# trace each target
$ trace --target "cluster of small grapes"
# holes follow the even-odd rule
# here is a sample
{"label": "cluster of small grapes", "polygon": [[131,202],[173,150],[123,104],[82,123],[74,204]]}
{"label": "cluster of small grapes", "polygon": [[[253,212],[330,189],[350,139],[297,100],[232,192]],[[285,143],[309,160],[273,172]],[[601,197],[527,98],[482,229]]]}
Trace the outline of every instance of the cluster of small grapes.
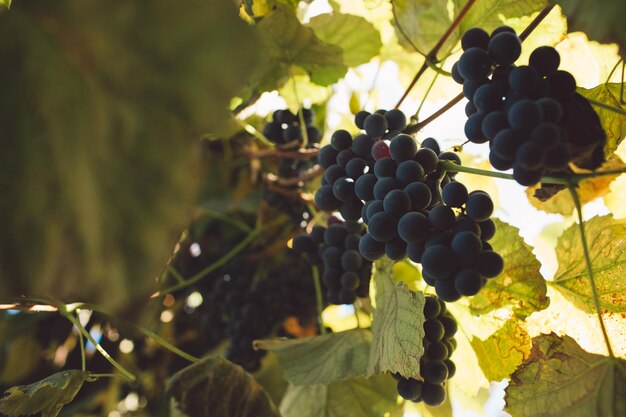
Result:
{"label": "cluster of small grapes", "polygon": [[425,353],[420,362],[420,374],[423,381],[412,378],[404,378],[397,374],[393,374],[397,381],[397,391],[404,399],[415,402],[423,402],[430,406],[437,406],[444,402],[446,397],[446,391],[443,383],[454,376],[457,366],[449,359],[458,344],[454,338],[457,328],[457,321],[447,310],[444,302],[432,296],[427,296],[425,300],[424,312],[425,320],[423,327],[425,332],[423,343]]}
{"label": "cluster of small grapes", "polygon": [[373,151],[381,140],[397,136],[406,126],[406,117],[401,111],[393,109],[388,111],[380,110],[372,114],[364,111],[359,112],[355,117],[356,127],[365,131],[354,137],[345,130],[339,130],[334,132],[331,138],[331,143],[321,148],[318,157],[318,162],[325,171],[322,181],[322,185],[315,195],[315,203],[322,211],[339,211],[344,219],[351,221],[356,221],[360,219],[363,206],[362,198],[357,195],[355,191],[359,183],[375,180],[373,171],[375,162]]}
{"label": "cluster of small grapes", "polygon": [[563,110],[562,101],[574,96],[576,88],[575,78],[567,71],[559,70],[560,56],[554,48],[547,46],[538,47],[530,54],[529,65],[519,66],[512,65],[521,55],[521,41],[513,29],[505,25],[493,30],[491,36],[481,28],[473,28],[464,33],[461,41],[464,52],[452,68],[452,76],[456,82],[463,84],[463,93],[469,101],[466,107],[467,121],[465,125],[465,134],[470,141],[476,143],[490,142],[490,161],[493,167],[499,170],[513,169],[513,176],[519,184],[528,186],[536,184],[546,172],[556,173],[566,169],[571,158],[571,153],[566,130],[562,127]]}
{"label": "cluster of small grapes", "polygon": [[450,302],[458,300],[462,296],[476,295],[489,279],[499,275],[503,267],[502,259],[487,242],[495,233],[495,224],[490,218],[494,207],[491,199],[485,191],[474,191],[470,194],[462,183],[454,180],[455,173],[442,173],[438,167],[439,160],[451,160],[460,165],[460,158],[452,152],[441,152],[438,143],[431,137],[425,140],[419,150],[413,137],[400,133],[392,139],[388,145],[383,141],[376,143],[374,173],[367,182],[360,179],[356,184],[355,190],[358,197],[366,201],[362,213],[363,220],[368,226],[368,230],[359,243],[359,251],[366,260],[374,261],[386,255],[393,260],[400,260],[407,256],[413,261],[422,264],[424,280],[430,285],[434,286],[439,297]]}
{"label": "cluster of small grapes", "polygon": [[[196,291],[202,296],[202,303],[198,306],[183,305],[184,314],[177,314],[175,324],[177,332],[197,336],[181,347],[193,354],[202,356],[225,340],[230,342],[226,355],[228,359],[242,366],[250,372],[257,370],[264,353],[253,349],[252,340],[271,337],[282,332],[281,327],[287,318],[294,317],[303,328],[317,329],[315,292],[310,268],[292,256],[285,256],[278,267],[274,267],[261,276],[257,275],[258,263],[243,260],[232,261],[212,273],[195,286],[174,295],[178,298],[186,299]],[[203,270],[223,253],[213,251],[210,245],[215,239],[206,240],[202,235],[199,240],[191,239],[184,241],[172,264],[184,278],[188,278]],[[212,236],[223,231],[220,227],[209,227],[204,231]]]}
{"label": "cluster of small grapes", "polygon": [[350,221],[342,222],[332,220],[327,229],[322,226],[315,226],[310,234],[302,234],[295,237],[293,241],[293,249],[305,255],[312,264],[323,266],[323,282],[327,289],[327,301],[331,304],[351,304],[355,302],[357,297],[367,297],[369,293],[369,286],[372,269],[372,263],[362,258],[358,250],[359,242],[364,233],[362,224]]}
{"label": "cluster of small grapes", "polygon": [[[288,151],[302,147],[304,139],[299,117],[287,109],[275,111],[272,116],[272,120],[264,126],[263,133],[266,138],[276,145],[277,149]],[[297,183],[285,185],[280,182],[273,184],[272,189],[263,188],[263,197],[272,208],[289,216],[297,226],[310,214],[307,205],[298,198],[301,188],[301,184]],[[280,158],[278,166],[278,178],[287,180],[297,178],[304,172],[314,166],[314,158],[306,159]],[[306,124],[307,142],[304,147],[309,149],[316,147],[321,139],[321,131],[313,125],[315,117],[314,111],[310,109],[302,109],[302,116]]]}

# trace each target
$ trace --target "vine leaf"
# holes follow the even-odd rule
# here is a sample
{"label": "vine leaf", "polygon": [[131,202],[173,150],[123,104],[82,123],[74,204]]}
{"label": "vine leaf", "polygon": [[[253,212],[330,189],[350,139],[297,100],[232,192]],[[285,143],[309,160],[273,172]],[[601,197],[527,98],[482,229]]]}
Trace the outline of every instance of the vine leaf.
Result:
{"label": "vine leaf", "polygon": [[504,270],[498,277],[489,280],[485,287],[475,296],[470,299],[470,308],[473,313],[478,315],[485,314],[498,309],[507,308],[511,309],[518,318],[523,319],[532,313],[546,308],[550,302],[546,294],[547,290],[546,283],[539,271],[541,265],[532,252],[532,248],[526,244],[519,234],[519,229],[494,218],[497,228],[497,232],[495,236],[490,242],[493,247],[504,259]]}
{"label": "vine leaf", "polygon": [[[409,52],[418,52],[423,55],[427,54],[438,41],[441,35],[445,32],[452,22],[447,8],[448,2],[445,0],[423,1],[399,0],[393,0],[392,3],[395,13],[395,18],[393,22],[397,37],[401,45]],[[441,57],[446,55],[460,38],[457,32],[457,36],[450,36],[448,40],[441,49],[439,56]]]}
{"label": "vine leaf", "polygon": [[534,338],[531,355],[513,375],[507,388],[505,399],[507,412],[516,417],[605,417],[618,417],[626,415],[626,361],[585,352],[573,339],[567,336],[562,338],[552,333]]}
{"label": "vine leaf", "polygon": [[378,54],[382,44],[379,33],[374,26],[362,17],[348,14],[334,13],[330,14],[322,14],[312,18],[307,25],[314,29],[315,33],[323,42],[340,47],[343,51],[343,61],[349,67],[354,67],[366,63],[372,58]]}
{"label": "vine leaf", "polygon": [[395,380],[389,375],[377,375],[367,379],[361,378],[335,382],[328,385],[289,386],[280,406],[281,417],[380,417],[391,413],[396,416],[402,407],[396,403],[397,394]]}
{"label": "vine leaf", "polygon": [[285,5],[277,4],[276,9],[265,16],[257,25],[257,30],[264,44],[260,61],[257,66],[258,70],[252,79],[252,87],[264,91],[269,91],[280,87],[289,76],[290,67],[294,65],[303,68],[309,74],[311,81],[319,85],[326,86],[336,82],[346,73],[347,69],[343,59],[343,52],[340,47],[333,45],[328,45],[318,38],[312,28],[302,25],[292,10]]}
{"label": "vine leaf", "polygon": [[275,353],[285,373],[285,377],[291,384],[298,385],[326,384],[336,381],[367,376],[367,368],[372,338],[371,331],[364,329],[357,329],[348,331],[294,340],[264,340],[254,342],[255,348],[267,350]]}
{"label": "vine leaf", "polygon": [[519,321],[514,319],[509,319],[501,328],[484,340],[473,337],[470,342],[477,356],[479,364],[486,377],[491,381],[499,381],[510,376],[518,367],[521,363],[529,357],[531,348],[531,339],[525,329],[521,326]]}
{"label": "vine leaf", "polygon": [[623,25],[623,18],[626,14],[626,3],[621,1],[605,0],[599,0],[594,2],[584,1],[560,0],[551,0],[551,2],[560,5],[568,19],[568,24],[570,32],[579,31],[583,31],[592,39],[606,43],[616,42],[619,46],[621,56],[624,57],[626,42],[626,35]]}
{"label": "vine leaf", "polygon": [[[626,295],[623,277],[623,270],[626,263],[626,220],[615,220],[611,215],[594,217],[585,223],[585,229],[588,240],[594,278],[598,292],[600,307],[610,312],[621,313],[626,312]],[[575,223],[565,231],[557,243],[556,252],[559,265],[553,283],[555,288],[578,307],[590,313],[595,312],[594,302],[590,283],[587,275],[584,254],[578,227]]]}
{"label": "vine leaf", "polygon": [[0,413],[9,416],[31,415],[41,413],[41,417],[56,417],[60,412],[63,406],[72,401],[82,386],[84,382],[88,379],[89,373],[84,371],[76,370],[69,370],[56,373],[40,381],[27,385],[10,387],[4,394],[0,400]]}
{"label": "vine leaf", "polygon": [[239,366],[235,365],[221,357],[210,357],[181,370],[172,377],[167,383],[166,390],[171,415],[201,417],[278,417],[279,413],[266,392],[254,379]]}
{"label": "vine leaf", "polygon": [[[499,26],[504,24],[506,19],[525,17],[539,11],[546,6],[547,0],[480,0],[475,3],[461,22],[460,26],[461,34],[471,28],[476,27],[480,27],[489,32]],[[453,0],[460,8],[465,4],[466,0]]]}
{"label": "vine leaf", "polygon": [[371,372],[381,373],[387,371],[400,373],[403,377],[419,377],[419,362],[424,353],[422,341],[424,334],[423,326],[424,320],[423,310],[425,301],[423,294],[410,291],[403,283],[396,283],[393,278],[392,267],[393,262],[379,262],[374,278],[376,292],[376,308],[372,326],[373,338],[368,367]]}
{"label": "vine leaf", "polygon": [[[526,193],[529,201],[535,208],[542,210],[548,213],[554,213],[568,216],[573,213],[575,206],[568,190],[559,188],[558,192],[550,197],[547,201],[542,201],[536,197],[536,192],[540,187],[545,188],[546,186],[537,184],[526,189]],[[595,177],[586,179],[580,182],[578,186],[578,193],[582,204],[592,201],[609,193],[611,184],[620,174]],[[596,171],[617,170],[625,168],[626,166],[620,157],[614,154]],[[590,171],[576,170],[582,172],[588,172]]]}
{"label": "vine leaf", "polygon": [[81,0],[53,1],[15,1],[10,11],[0,14],[0,61],[13,63],[0,66],[0,78],[7,81],[0,96],[0,134],[4,151],[0,154],[1,186],[0,216],[8,222],[0,231],[0,295],[15,296],[25,295],[95,303],[114,313],[140,314],[136,300],[144,300],[157,289],[156,281],[181,234],[182,222],[196,198],[197,186],[194,182],[199,134],[224,123],[229,103],[253,69],[258,41],[253,30],[240,19],[232,2],[127,2],[116,8],[105,0],[86,2]]}
{"label": "vine leaf", "polygon": [[[601,124],[607,136],[607,141],[604,147],[604,153],[607,158],[613,155],[618,146],[626,135],[626,116],[611,111],[603,108],[592,105],[598,115]],[[590,89],[580,88],[576,89],[583,97],[597,101],[614,107],[619,109],[626,110],[626,107],[620,101],[620,93],[621,83],[612,83],[604,84],[604,83]]]}

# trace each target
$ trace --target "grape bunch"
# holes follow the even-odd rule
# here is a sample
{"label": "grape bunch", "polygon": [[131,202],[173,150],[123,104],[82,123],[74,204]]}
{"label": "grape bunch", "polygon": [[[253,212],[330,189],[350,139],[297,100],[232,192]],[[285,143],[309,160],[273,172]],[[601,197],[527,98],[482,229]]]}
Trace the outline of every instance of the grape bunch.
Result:
{"label": "grape bunch", "polygon": [[310,234],[302,234],[295,237],[293,241],[293,248],[298,252],[304,254],[311,263],[323,267],[323,283],[327,289],[326,298],[330,304],[351,304],[355,302],[357,297],[369,297],[369,286],[372,269],[372,263],[362,257],[358,250],[359,242],[364,232],[362,224],[349,221],[343,223],[332,218],[332,222],[327,228],[320,226],[315,226]]}
{"label": "grape bunch", "polygon": [[355,118],[356,127],[364,131],[354,137],[346,130],[338,130],[333,133],[330,144],[321,148],[318,157],[318,163],[325,170],[320,189],[315,193],[315,203],[322,211],[339,211],[344,220],[355,221],[360,220],[364,197],[355,193],[361,183],[369,183],[376,180],[373,173],[375,161],[374,156],[384,139],[396,136],[406,125],[406,116],[400,111],[395,109],[390,111],[380,110],[371,114],[365,111],[358,112]]}
{"label": "grape bunch", "polygon": [[[314,110],[308,109],[302,109],[302,116],[306,124],[307,142],[303,144],[304,138],[299,116],[287,109],[275,111],[272,116],[272,120],[264,126],[263,132],[265,137],[273,143],[281,150],[295,150],[301,147],[309,148],[316,148],[321,138],[321,131],[313,125],[315,116]],[[265,187],[262,192],[263,197],[272,208],[287,215],[297,225],[310,216],[309,208],[306,203],[299,199],[301,184],[297,182],[290,184],[275,182],[271,187]],[[304,159],[281,158],[278,163],[277,178],[287,180],[296,179],[304,172],[314,166],[314,158]]]}
{"label": "grape bunch", "polygon": [[490,218],[494,208],[493,202],[485,191],[474,191],[470,193],[464,185],[454,179],[454,173],[441,173],[439,160],[451,160],[460,165],[460,158],[452,152],[441,152],[438,143],[432,138],[425,139],[420,150],[412,137],[401,133],[390,141],[387,152],[381,152],[374,166],[374,180],[368,183],[357,183],[356,194],[367,201],[363,209],[362,219],[368,226],[368,230],[359,243],[359,249],[364,258],[373,262],[385,255],[393,260],[400,260],[407,256],[413,261],[422,264],[422,274],[426,283],[435,287],[438,296],[448,302],[456,301],[462,296],[476,295],[489,279],[499,275],[504,267],[502,259],[487,242],[494,236],[496,230],[495,223]]}
{"label": "grape bunch", "polygon": [[554,48],[547,46],[538,47],[530,54],[529,65],[518,66],[512,65],[521,55],[521,41],[513,29],[502,25],[490,34],[479,28],[473,28],[464,33],[461,41],[464,52],[452,68],[452,76],[456,82],[463,84],[463,93],[469,101],[466,106],[467,121],[465,125],[465,135],[472,143],[490,143],[489,159],[493,167],[499,170],[512,169],[515,180],[522,185],[528,186],[536,184],[544,174],[552,174],[565,171],[572,158],[572,148],[567,131],[564,127],[564,101],[570,100],[576,93],[576,81],[568,71],[559,70],[560,56]]}
{"label": "grape bunch", "polygon": [[457,366],[449,359],[458,344],[454,337],[458,327],[456,320],[447,310],[444,302],[432,296],[426,296],[424,310],[425,321],[423,326],[425,334],[423,341],[424,355],[420,361],[420,375],[423,381],[413,378],[405,378],[397,374],[393,374],[397,381],[397,391],[404,399],[415,402],[423,402],[430,406],[437,406],[444,402],[446,397],[446,391],[443,383],[454,376]]}

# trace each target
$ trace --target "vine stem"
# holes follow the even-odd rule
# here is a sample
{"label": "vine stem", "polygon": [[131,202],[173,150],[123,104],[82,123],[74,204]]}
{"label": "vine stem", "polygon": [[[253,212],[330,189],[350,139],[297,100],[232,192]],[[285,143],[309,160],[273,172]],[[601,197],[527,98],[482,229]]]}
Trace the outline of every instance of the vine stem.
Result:
{"label": "vine stem", "polygon": [[[435,45],[428,53],[425,57],[425,60],[400,99],[395,106],[396,109],[402,104],[419,79],[434,60],[436,60],[436,56],[440,49],[452,33],[459,25],[462,20],[477,0],[468,0],[448,28]],[[395,10],[394,3],[392,0],[392,7],[395,17]]]}
{"label": "vine stem", "polygon": [[109,362],[122,374],[130,381],[135,381],[136,377],[115,360],[111,356],[91,335],[82,325],[79,320],[75,317],[73,313],[67,311],[67,309],[63,308],[65,306],[61,306],[59,309],[60,314],[66,318],[76,326],[80,332],[82,334],[89,340],[103,357]]}
{"label": "vine stem", "polygon": [[81,361],[81,369],[82,371],[86,371],[86,358],[85,347],[84,338],[82,332],[79,331],[79,341],[80,345]]}
{"label": "vine stem", "polygon": [[323,307],[323,301],[321,283],[320,284],[319,268],[316,266],[312,266],[312,274],[315,288],[316,300],[318,316],[318,321],[320,332],[322,335],[326,334],[326,329],[323,323],[322,315]]}
{"label": "vine stem", "polygon": [[608,353],[611,358],[615,358],[613,351],[611,347],[610,340],[605,325],[600,305],[596,286],[593,274],[592,264],[587,242],[581,204],[575,184],[571,181],[568,185],[568,189],[575,205],[578,219],[578,225],[584,254],[587,273],[590,283],[596,311]]}
{"label": "vine stem", "polygon": [[149,338],[153,339],[155,341],[163,347],[170,351],[187,360],[193,363],[198,363],[201,359],[191,355],[178,348],[160,336],[153,332],[148,329],[138,325],[135,325],[136,328]]}
{"label": "vine stem", "polygon": [[[461,93],[459,94],[430,116],[422,121],[413,125],[409,125],[404,131],[404,133],[411,134],[416,133],[445,113],[456,104],[463,99],[464,95]],[[529,36],[551,11],[554,7],[554,5],[548,5],[542,9],[534,19],[529,24],[519,36],[522,42]],[[408,93],[406,93],[401,100],[402,101]],[[408,88],[412,88],[412,84],[411,86]]]}
{"label": "vine stem", "polygon": [[275,226],[284,221],[281,217],[263,227],[259,225],[253,230],[238,244],[222,257],[185,281],[179,283],[157,292],[150,297],[155,298],[161,297],[169,293],[185,288],[194,284],[202,279],[208,274],[227,263],[244,249],[257,237],[266,230]]}

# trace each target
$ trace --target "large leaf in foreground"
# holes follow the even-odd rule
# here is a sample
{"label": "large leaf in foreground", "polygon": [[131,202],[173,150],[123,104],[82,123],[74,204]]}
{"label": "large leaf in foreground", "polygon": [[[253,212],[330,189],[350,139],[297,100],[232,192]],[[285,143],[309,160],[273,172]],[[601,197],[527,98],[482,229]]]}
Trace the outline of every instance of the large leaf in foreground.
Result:
{"label": "large leaf in foreground", "polygon": [[4,396],[0,401],[0,413],[9,416],[13,416],[30,415],[40,413],[42,417],[56,417],[59,413],[64,405],[72,401],[82,386],[88,376],[88,372],[77,370],[69,370],[56,373],[40,381],[28,385],[12,387],[6,391]]}
{"label": "large leaf in foreground", "polygon": [[386,371],[397,372],[406,377],[419,377],[419,363],[424,351],[422,342],[424,335],[423,325],[424,321],[423,309],[425,300],[423,294],[410,291],[403,283],[397,283],[392,279],[392,262],[380,262],[374,277],[376,292],[376,309],[372,326],[373,338],[369,362],[369,368],[371,372],[381,373]]}
{"label": "large leaf in foreground", "polygon": [[[626,221],[614,219],[611,215],[597,216],[585,222],[585,230],[588,243],[594,278],[598,292],[599,301],[601,308],[610,312],[621,313],[626,312],[626,289],[623,272],[626,261]],[[592,294],[591,286],[587,273],[585,259],[578,225],[574,224],[567,229],[559,239],[556,250],[559,267],[554,279],[554,286],[574,304],[588,312],[595,312],[594,301]]]}
{"label": "large leaf in foreground", "polygon": [[506,389],[506,410],[514,417],[621,417],[626,415],[626,361],[585,352],[574,340],[567,336],[561,338],[553,333],[534,338],[531,356],[512,376],[509,385]]}
{"label": "large leaf in foreground", "polygon": [[328,385],[294,386],[289,387],[280,405],[281,417],[382,417],[399,408],[396,402],[397,395],[395,379],[388,375],[378,375],[368,379],[359,378],[345,381],[334,382]]}
{"label": "large leaf in foreground", "polygon": [[470,299],[470,308],[474,314],[484,314],[502,308],[510,308],[519,318],[524,318],[536,311],[542,310],[548,306],[550,300],[546,295],[547,290],[545,281],[539,271],[541,265],[532,252],[532,248],[523,241],[518,229],[494,218],[497,228],[497,232],[494,238],[490,241],[495,251],[499,253],[504,259],[504,270],[498,277],[489,280],[485,287],[475,296]]}
{"label": "large leaf in foreground", "polygon": [[478,359],[479,364],[485,375],[491,381],[499,381],[510,376],[524,360],[529,357],[531,345],[531,340],[529,335],[517,320],[509,320],[497,331],[484,340],[474,337],[470,342]]}
{"label": "large leaf in foreground", "polygon": [[0,154],[0,216],[5,220],[0,232],[0,294],[7,296],[27,295],[96,303],[116,312],[138,299],[144,299],[157,288],[156,279],[179,237],[195,198],[196,146],[201,134],[221,123],[230,100],[255,61],[254,47],[257,43],[253,32],[238,18],[236,9],[228,2],[189,1],[184,3],[131,0],[123,2],[68,0],[17,1],[8,12],[0,14],[0,78],[4,81],[0,98],[0,134],[3,150]]}
{"label": "large leaf in foreground", "polygon": [[247,373],[239,366],[235,365],[220,357],[213,357],[205,359],[178,372],[167,383],[166,392],[171,416],[208,417],[278,417],[278,411],[263,388]]}
{"label": "large leaf in foreground", "polygon": [[372,336],[371,331],[364,329],[357,329],[344,332],[335,333],[301,339],[289,340],[283,339],[260,341],[254,343],[256,348],[264,349],[275,353],[285,373],[286,379],[294,385],[328,384],[335,381],[358,377],[366,376]]}

